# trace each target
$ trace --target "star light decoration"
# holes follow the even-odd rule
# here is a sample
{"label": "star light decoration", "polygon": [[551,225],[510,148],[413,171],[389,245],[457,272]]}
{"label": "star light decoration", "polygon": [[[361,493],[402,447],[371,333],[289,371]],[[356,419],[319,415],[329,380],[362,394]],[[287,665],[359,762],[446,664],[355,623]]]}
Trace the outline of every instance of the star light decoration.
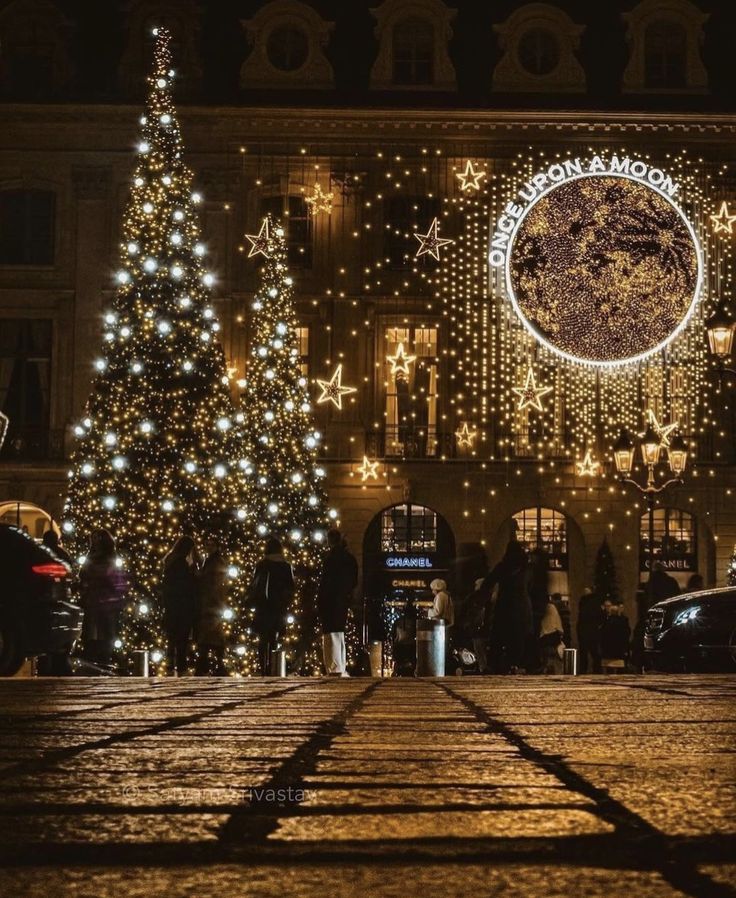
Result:
{"label": "star light decoration", "polygon": [[474,430],[471,431],[466,420],[459,429],[455,433],[458,447],[465,447],[472,448],[478,432]]}
{"label": "star light decoration", "polygon": [[670,447],[670,435],[679,428],[678,420],[667,425],[660,423],[655,413],[652,409],[648,409],[646,414],[647,424],[651,426],[659,438],[660,444],[664,449]]}
{"label": "star light decoration", "polygon": [[0,447],[1,449],[8,431],[9,423],[9,419],[4,413],[0,412]]}
{"label": "star light decoration", "polygon": [[476,170],[471,160],[468,160],[464,171],[456,173],[456,177],[460,180],[460,188],[462,191],[471,190],[479,190],[481,186],[480,181],[486,178],[486,170]]}
{"label": "star light decoration", "polygon": [[317,400],[318,405],[328,402],[332,402],[337,409],[342,410],[342,397],[357,392],[357,388],[348,386],[343,386],[342,381],[342,373],[343,365],[339,364],[332,375],[329,381],[317,379],[317,383],[321,390],[321,394]]}
{"label": "star light decoration", "polygon": [[409,365],[416,361],[416,356],[406,354],[403,342],[398,344],[396,352],[393,356],[387,356],[387,360],[391,366],[391,374],[394,375],[398,374],[409,375]]}
{"label": "star light decoration", "polygon": [[268,218],[264,218],[259,233],[255,235],[244,234],[245,238],[252,244],[248,253],[248,259],[259,254],[267,258],[269,257],[270,231],[270,227]]}
{"label": "star light decoration", "polygon": [[440,256],[439,251],[441,247],[455,242],[454,240],[446,238],[439,238],[439,220],[435,217],[432,222],[426,235],[414,233],[415,238],[420,242],[420,248],[416,253],[415,257],[418,258],[425,254],[431,255],[435,260],[440,261]]}
{"label": "star light decoration", "polygon": [[378,480],[378,470],[379,462],[374,460],[369,459],[367,455],[364,454],[362,464],[357,468],[359,474],[360,472],[362,482],[365,482],[369,479]]}
{"label": "star light decoration", "polygon": [[600,472],[600,463],[592,456],[592,450],[588,449],[586,452],[582,461],[576,463],[577,473],[579,476],[586,477],[596,477]]}
{"label": "star light decoration", "polygon": [[540,399],[552,391],[553,387],[538,387],[532,367],[530,366],[527,371],[525,383],[523,387],[513,387],[512,391],[520,397],[516,407],[520,410],[530,407],[534,408],[540,411],[544,410]]}
{"label": "star light decoration", "polygon": [[720,207],[718,214],[711,214],[710,217],[714,227],[714,233],[725,232],[729,234],[733,234],[733,223],[736,222],[736,215],[729,215],[727,201],[723,201]]}
{"label": "star light decoration", "polygon": [[320,213],[325,212],[331,214],[334,196],[334,192],[325,193],[322,189],[321,185],[317,183],[314,188],[314,193],[310,196],[305,198],[305,202],[308,207],[310,214],[314,216]]}

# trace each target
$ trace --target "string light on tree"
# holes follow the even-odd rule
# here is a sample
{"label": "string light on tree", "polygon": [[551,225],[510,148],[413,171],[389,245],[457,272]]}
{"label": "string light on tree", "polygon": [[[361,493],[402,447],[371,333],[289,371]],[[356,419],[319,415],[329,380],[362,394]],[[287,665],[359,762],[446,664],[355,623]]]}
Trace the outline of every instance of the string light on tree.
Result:
{"label": "string light on tree", "polygon": [[534,372],[531,365],[527,370],[525,383],[523,387],[516,387],[512,388],[513,392],[519,397],[517,408],[523,410],[528,407],[534,408],[540,412],[544,410],[541,399],[554,389],[550,386],[537,386]]}
{"label": "string light on tree", "polygon": [[357,388],[342,385],[342,373],[343,365],[339,364],[332,375],[329,381],[317,379],[317,383],[321,390],[321,394],[316,401],[319,405],[330,401],[338,410],[342,410],[342,406],[343,396],[352,394],[357,392]]}
{"label": "string light on tree", "polygon": [[[200,252],[199,231],[191,173],[182,160],[182,141],[170,90],[172,71],[168,31],[158,28],[155,41],[154,62],[135,171],[122,225],[117,295],[104,320],[105,351],[76,436],[62,526],[78,559],[85,556],[89,534],[98,527],[111,531],[132,580],[131,605],[122,618],[120,648],[123,653],[146,648],[163,657],[159,580],[164,556],[181,533],[190,531],[199,543],[210,534],[219,541],[230,564],[242,567],[242,548],[247,541],[236,515],[248,488],[245,476],[233,462],[241,454],[243,437],[227,385],[225,357],[217,339],[200,341],[201,320],[210,303]],[[223,468],[223,477],[210,477],[210,470]],[[190,300],[186,306],[179,301],[183,290]],[[233,582],[233,590],[242,591],[243,583]],[[224,429],[217,422],[232,422]]]}
{"label": "string light on tree", "polygon": [[444,246],[454,243],[454,240],[446,238],[439,238],[439,220],[434,218],[427,233],[423,235],[415,232],[414,237],[420,242],[420,247],[415,254],[417,259],[426,254],[431,255],[435,260],[440,261],[440,255],[439,250]]}

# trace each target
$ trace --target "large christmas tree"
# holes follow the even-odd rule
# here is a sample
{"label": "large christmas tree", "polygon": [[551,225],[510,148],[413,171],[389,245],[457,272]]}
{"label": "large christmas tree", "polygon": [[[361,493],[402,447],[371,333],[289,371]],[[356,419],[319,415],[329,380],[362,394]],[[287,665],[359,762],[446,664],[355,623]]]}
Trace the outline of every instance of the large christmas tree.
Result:
{"label": "large christmas tree", "polygon": [[247,453],[254,467],[250,504],[257,548],[262,549],[264,540],[271,535],[281,540],[295,569],[297,590],[285,639],[287,657],[293,666],[308,671],[317,670],[319,662],[312,648],[314,623],[314,591],[326,540],[327,528],[337,520],[337,512],[328,509],[322,483],[327,473],[317,459],[322,436],[314,424],[307,380],[301,370],[297,339],[297,322],[293,298],[293,281],[288,272],[286,242],[283,227],[269,217],[264,219],[259,234],[249,237],[252,257],[263,258],[261,285],[254,297],[251,312],[251,348],[243,399],[246,421]]}
{"label": "large christmas tree", "polygon": [[192,174],[183,162],[181,137],[171,96],[172,72],[168,32],[156,29],[154,64],[129,199],[122,226],[121,258],[117,294],[104,316],[103,350],[94,364],[98,372],[82,419],[76,428],[77,442],[62,527],[77,556],[83,556],[90,531],[101,526],[112,532],[132,581],[133,602],[123,625],[123,650],[162,645],[158,586],[163,556],[183,532],[198,538],[211,532],[221,539],[230,561],[229,572],[235,584],[244,573],[244,559],[239,557],[243,540],[237,538],[237,526],[247,518],[245,492],[250,464],[243,451],[242,416],[233,405],[223,352],[218,337],[220,326],[208,295],[214,277],[205,269],[196,208],[201,198],[192,189]]}

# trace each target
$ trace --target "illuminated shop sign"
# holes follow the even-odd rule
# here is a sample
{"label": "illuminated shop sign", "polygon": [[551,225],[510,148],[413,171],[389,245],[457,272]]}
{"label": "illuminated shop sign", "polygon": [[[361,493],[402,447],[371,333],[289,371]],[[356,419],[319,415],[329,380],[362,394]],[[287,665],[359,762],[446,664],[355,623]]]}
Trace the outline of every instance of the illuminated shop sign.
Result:
{"label": "illuminated shop sign", "polygon": [[567,360],[594,366],[609,366],[635,362],[661,350],[685,327],[699,298],[703,277],[702,252],[693,227],[678,203],[681,186],[663,170],[637,158],[613,155],[609,158],[596,155],[589,159],[574,158],[557,161],[519,186],[517,196],[506,204],[493,230],[489,252],[490,266],[502,270],[506,293],[522,323],[537,341]]}
{"label": "illuminated shop sign", "polygon": [[391,580],[391,587],[397,589],[422,589],[427,588],[427,581],[418,579],[397,578]]}
{"label": "illuminated shop sign", "polygon": [[433,566],[433,562],[428,556],[400,555],[388,555],[385,559],[385,566],[390,569],[431,569]]}

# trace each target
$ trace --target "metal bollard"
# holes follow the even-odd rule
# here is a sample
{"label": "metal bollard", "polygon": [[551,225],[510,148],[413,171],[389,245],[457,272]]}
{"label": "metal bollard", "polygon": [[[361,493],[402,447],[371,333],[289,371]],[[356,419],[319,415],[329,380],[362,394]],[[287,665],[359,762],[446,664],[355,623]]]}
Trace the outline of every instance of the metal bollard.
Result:
{"label": "metal bollard", "polygon": [[140,677],[149,677],[149,650],[138,650],[133,652],[133,675]]}
{"label": "metal bollard", "polygon": [[273,650],[271,654],[271,676],[285,678],[286,676],[286,654],[283,649]]}
{"label": "metal bollard", "polygon": [[563,663],[563,674],[567,675],[576,676],[577,674],[577,649],[571,648],[567,648],[564,650]]}
{"label": "metal bollard", "polygon": [[440,620],[418,619],[416,633],[416,677],[445,677],[446,625],[444,621]]}

